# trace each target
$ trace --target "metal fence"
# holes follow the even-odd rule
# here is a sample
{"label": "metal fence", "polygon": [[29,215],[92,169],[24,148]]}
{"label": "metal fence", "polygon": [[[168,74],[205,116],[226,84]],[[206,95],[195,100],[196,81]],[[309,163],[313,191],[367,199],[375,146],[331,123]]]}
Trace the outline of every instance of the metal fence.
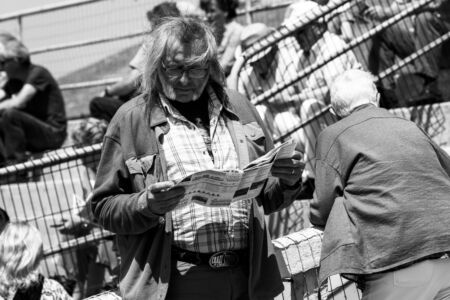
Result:
{"label": "metal fence", "polygon": [[43,274],[48,277],[55,278],[66,284],[66,288],[77,293],[99,291],[106,284],[114,281],[114,270],[117,266],[117,257],[112,249],[112,234],[104,230],[93,223],[86,201],[90,195],[95,177],[95,169],[99,159],[101,144],[79,148],[70,147],[46,153],[27,162],[8,166],[0,169],[0,205],[7,213],[12,221],[25,221],[38,228],[42,236],[44,251]]}
{"label": "metal fence", "polygon": [[[116,279],[113,275],[118,262],[111,243],[112,234],[92,224],[88,211],[85,207],[95,179],[95,169],[99,159],[101,144],[78,148],[72,147],[45,153],[25,163],[0,168],[0,207],[4,207],[12,220],[25,220],[36,226],[44,236],[45,274],[51,277],[64,277],[81,285],[89,282],[92,291]],[[233,84],[255,104],[271,129],[276,142],[291,137],[296,138],[305,154],[309,175],[313,178],[312,162],[315,140],[321,130],[336,120],[329,110],[327,96],[328,81],[318,96],[321,101],[300,98],[299,94],[308,87],[312,78],[341,73],[346,64],[337,62],[351,60],[350,52],[363,68],[368,65],[365,47],[374,36],[407,18],[419,8],[431,2],[426,0],[366,31],[312,63],[301,62],[301,50],[292,35],[319,18],[327,20],[328,24],[342,13],[343,8],[355,5],[355,0],[332,1],[306,18],[280,27],[285,8],[292,1],[252,8],[252,21],[262,21],[278,28],[246,51]],[[105,78],[100,71],[91,73],[91,77],[78,78],[72,74],[73,65],[88,68],[90,64],[120,50],[141,42],[144,29],[142,12],[149,7],[149,2],[120,0],[74,1],[70,4],[11,16],[0,16],[1,25],[9,24],[12,31],[19,33],[32,50],[33,60],[48,66],[61,79],[62,87],[77,94],[81,90],[116,82],[118,74],[110,74],[110,78]],[[441,146],[450,146],[448,135],[450,109],[448,105],[426,105],[392,111],[414,121],[425,129]],[[289,285],[300,282],[308,291],[307,299],[316,299],[319,290],[329,299],[360,299],[360,293],[350,284],[338,277],[330,279],[325,286],[320,286],[304,269],[302,277],[290,277]],[[274,238],[307,228],[308,201],[303,201],[269,218],[269,224]],[[250,61],[255,55],[277,46],[277,62],[286,66],[295,65],[294,72],[272,70],[264,79],[254,76]],[[448,33],[378,74],[379,81],[389,78],[449,39]],[[105,267],[99,270],[93,269],[92,261],[100,263]],[[244,24],[249,17],[246,12],[241,12],[240,19]],[[53,32],[47,28],[60,27],[64,24],[62,32]],[[89,40],[83,35],[87,31],[91,32]],[[312,249],[309,238],[304,243]],[[297,300],[307,292],[297,293]],[[300,258],[311,254],[300,252]],[[67,229],[70,223],[79,225]],[[41,21],[43,17],[49,20],[46,24]],[[317,274],[317,266],[311,272]],[[273,12],[269,19],[267,11]],[[86,23],[79,27],[73,24]],[[287,293],[283,299],[289,299]]]}

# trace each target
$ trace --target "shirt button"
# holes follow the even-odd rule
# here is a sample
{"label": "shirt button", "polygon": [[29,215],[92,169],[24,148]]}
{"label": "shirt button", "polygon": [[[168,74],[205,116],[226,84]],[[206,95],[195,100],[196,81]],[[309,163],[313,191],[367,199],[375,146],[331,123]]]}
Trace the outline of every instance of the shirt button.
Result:
{"label": "shirt button", "polygon": [[158,220],[159,224],[163,225],[164,223],[165,225],[165,218],[161,216],[160,218],[159,216],[159,222]]}

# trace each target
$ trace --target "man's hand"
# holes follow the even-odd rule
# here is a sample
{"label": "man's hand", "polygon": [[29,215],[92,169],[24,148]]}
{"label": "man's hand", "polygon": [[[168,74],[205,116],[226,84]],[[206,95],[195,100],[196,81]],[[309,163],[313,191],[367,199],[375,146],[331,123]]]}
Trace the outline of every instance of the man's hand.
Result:
{"label": "man's hand", "polygon": [[299,151],[295,151],[291,158],[278,159],[274,163],[271,170],[272,176],[279,178],[282,183],[289,186],[293,186],[301,180],[302,173],[305,166],[305,163],[301,161],[302,155]]}
{"label": "man's hand", "polygon": [[147,196],[148,206],[151,212],[158,215],[162,215],[173,210],[182,198],[183,198],[185,191],[184,187],[180,187],[172,188],[175,184],[171,181],[165,181],[153,184],[148,187],[148,192]]}
{"label": "man's hand", "polygon": [[50,225],[51,226],[59,229],[60,233],[65,234],[71,234],[77,236],[83,236],[88,234],[94,225],[87,219],[83,218],[76,214],[65,214],[61,216],[60,222]]}

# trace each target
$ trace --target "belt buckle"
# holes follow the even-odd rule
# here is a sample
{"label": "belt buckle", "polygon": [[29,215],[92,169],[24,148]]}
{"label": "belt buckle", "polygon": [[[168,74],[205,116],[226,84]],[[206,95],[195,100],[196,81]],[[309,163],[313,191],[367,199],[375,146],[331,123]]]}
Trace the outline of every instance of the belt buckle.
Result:
{"label": "belt buckle", "polygon": [[209,259],[209,266],[213,269],[222,269],[231,267],[236,266],[239,262],[239,257],[235,252],[231,251],[219,251],[221,252],[214,253]]}

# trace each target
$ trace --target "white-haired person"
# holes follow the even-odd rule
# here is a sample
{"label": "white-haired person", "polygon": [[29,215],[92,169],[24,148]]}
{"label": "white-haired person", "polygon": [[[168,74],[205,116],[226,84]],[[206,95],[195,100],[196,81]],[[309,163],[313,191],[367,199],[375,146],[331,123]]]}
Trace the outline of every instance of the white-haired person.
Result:
{"label": "white-haired person", "polygon": [[10,300],[27,299],[31,300],[38,299],[45,300],[49,299],[56,300],[67,300],[72,299],[62,286],[57,282],[51,279],[45,278],[39,271],[40,264],[43,258],[43,244],[40,232],[34,227],[24,222],[9,222],[0,234],[0,299]]}
{"label": "white-haired person", "polygon": [[312,224],[324,228],[324,233],[321,256],[320,281],[338,273],[361,284],[364,300],[450,299],[450,260],[447,254],[450,249],[450,157],[425,134],[415,123],[394,115],[385,109],[379,107],[379,97],[373,75],[359,70],[348,70],[338,77],[331,87],[331,104],[340,121],[324,129],[319,136],[316,151],[316,185],[315,196],[311,204],[310,220]]}
{"label": "white-haired person", "polygon": [[269,177],[260,194],[256,198],[237,200],[226,206],[212,207],[193,202],[183,205],[177,205],[185,195],[185,188],[173,186],[187,175],[210,169],[225,170],[242,169],[246,164],[273,149],[273,142],[255,108],[243,95],[224,87],[225,77],[219,62],[215,38],[210,27],[194,18],[172,18],[157,27],[150,35],[151,40],[143,80],[143,94],[121,107],[110,123],[106,134],[91,203],[93,213],[98,223],[106,229],[116,233],[121,260],[120,290],[124,299],[209,299],[272,299],[283,290],[279,269],[265,221],[264,215],[284,208],[294,201],[301,187],[301,176],[304,166],[299,152],[295,151],[289,158],[275,160]]}

